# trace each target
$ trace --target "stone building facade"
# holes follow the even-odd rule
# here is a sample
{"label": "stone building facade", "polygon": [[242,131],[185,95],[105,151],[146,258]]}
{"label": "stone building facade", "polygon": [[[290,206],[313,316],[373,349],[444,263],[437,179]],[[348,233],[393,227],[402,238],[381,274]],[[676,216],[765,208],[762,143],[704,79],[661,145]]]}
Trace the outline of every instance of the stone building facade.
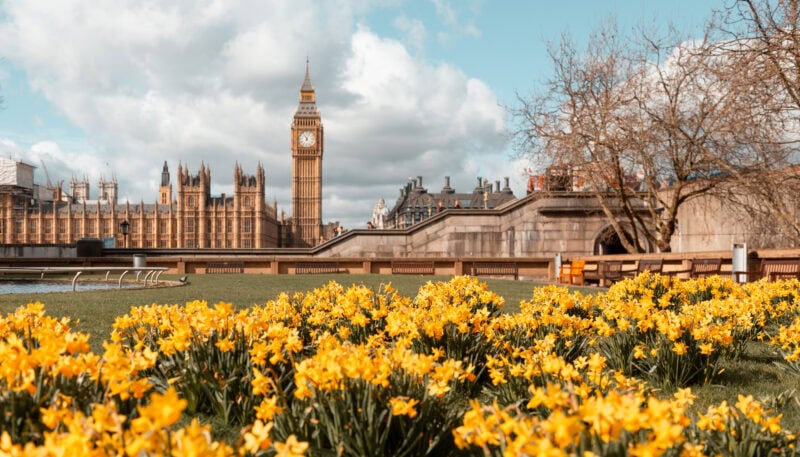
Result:
{"label": "stone building facade", "polygon": [[431,192],[423,186],[423,177],[419,176],[415,179],[411,180],[400,190],[400,194],[393,208],[389,210],[384,223],[384,228],[404,228],[413,226],[447,209],[493,209],[516,199],[509,186],[509,178],[505,177],[505,186],[501,189],[499,180],[493,185],[480,177],[477,180],[477,186],[469,193],[460,193],[450,186],[450,177],[446,175],[443,188],[438,192]]}
{"label": "stone building facade", "polygon": [[[62,193],[56,188],[49,199],[32,184],[32,166],[0,158],[0,166],[19,169],[23,174],[29,169],[30,179],[0,181],[0,244],[20,244],[73,243],[84,238],[114,239],[117,247],[156,248],[258,248],[278,246],[280,230],[276,207],[267,205],[264,200],[265,180],[263,167],[259,165],[255,175],[245,175],[237,163],[234,168],[234,196],[211,196],[210,191],[210,168],[202,164],[197,174],[190,174],[188,168],[179,163],[174,198],[168,165],[164,163],[158,202],[151,204],[117,203],[115,190],[111,195],[104,179],[99,187],[104,192],[99,199],[91,200],[88,183],[78,182],[70,188],[79,189],[80,199]],[[123,220],[128,223],[128,234],[124,235],[121,228]]]}
{"label": "stone building facade", "polygon": [[334,257],[392,258],[428,258],[447,257],[480,258],[551,257],[557,254],[567,257],[606,253],[617,249],[618,240],[614,240],[607,235],[613,230],[593,197],[587,192],[536,192],[491,209],[448,209],[406,229],[360,230],[348,234],[328,246],[318,255]]}

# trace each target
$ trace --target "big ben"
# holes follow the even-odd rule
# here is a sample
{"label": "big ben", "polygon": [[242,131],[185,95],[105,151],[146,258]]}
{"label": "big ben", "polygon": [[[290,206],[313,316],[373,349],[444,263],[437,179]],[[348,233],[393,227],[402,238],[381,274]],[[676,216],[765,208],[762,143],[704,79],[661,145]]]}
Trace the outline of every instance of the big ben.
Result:
{"label": "big ben", "polygon": [[301,87],[299,105],[293,119],[291,131],[292,165],[292,219],[293,245],[299,247],[308,247],[316,245],[320,239],[322,222],[322,162],[324,139],[321,117],[316,105],[315,91],[310,79],[309,64],[307,59],[305,78]]}

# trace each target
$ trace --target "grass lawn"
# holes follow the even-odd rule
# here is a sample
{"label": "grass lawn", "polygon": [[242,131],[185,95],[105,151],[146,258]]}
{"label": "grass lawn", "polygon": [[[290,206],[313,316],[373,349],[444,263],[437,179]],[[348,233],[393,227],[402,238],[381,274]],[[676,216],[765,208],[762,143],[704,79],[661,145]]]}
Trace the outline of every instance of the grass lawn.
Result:
{"label": "grass lawn", "polygon": [[[281,292],[308,291],[333,280],[345,286],[362,284],[376,289],[382,284],[390,283],[400,294],[413,297],[421,286],[430,281],[448,281],[450,276],[389,275],[326,275],[240,275],[211,274],[207,275],[190,275],[187,284],[179,287],[159,287],[155,288],[89,291],[81,292],[78,282],[78,292],[0,295],[0,312],[7,314],[18,307],[37,300],[45,304],[48,315],[60,317],[66,316],[79,321],[75,330],[90,333],[93,351],[98,352],[102,351],[102,342],[110,334],[115,317],[126,314],[132,306],[159,304],[181,304],[195,300],[205,300],[210,304],[221,302],[231,303],[237,307],[245,307],[263,303],[278,296]],[[530,299],[535,284],[525,281],[495,280],[488,279],[489,288],[506,299],[506,312],[515,312],[519,310],[519,301]],[[175,280],[178,276],[162,276],[162,280]],[[82,276],[80,281],[90,281],[91,277]]]}
{"label": "grass lawn", "polygon": [[[191,275],[187,284],[179,287],[164,287],[130,290],[116,290],[36,294],[0,295],[0,312],[6,314],[31,301],[42,301],[49,316],[66,316],[79,321],[76,330],[91,334],[92,350],[102,353],[102,342],[110,334],[114,318],[128,312],[131,306],[155,304],[181,304],[194,300],[205,300],[211,304],[223,301],[242,307],[261,304],[283,292],[307,291],[333,280],[345,286],[360,284],[375,288],[388,282],[403,295],[414,296],[420,286],[431,280],[450,280],[448,276],[372,275]],[[750,343],[744,356],[737,360],[723,362],[724,371],[715,384],[692,388],[698,396],[697,408],[704,411],[709,405],[726,400],[731,404],[735,403],[739,394],[752,395],[758,400],[774,399],[785,393],[794,394],[780,409],[784,416],[783,425],[787,430],[800,431],[800,406],[797,395],[798,376],[780,369],[775,363],[780,358],[766,343]],[[505,312],[518,312],[520,300],[529,300],[536,284],[526,281],[486,280],[491,290],[506,298]],[[603,289],[583,288],[582,292],[596,292]],[[176,279],[172,276],[161,279]]]}

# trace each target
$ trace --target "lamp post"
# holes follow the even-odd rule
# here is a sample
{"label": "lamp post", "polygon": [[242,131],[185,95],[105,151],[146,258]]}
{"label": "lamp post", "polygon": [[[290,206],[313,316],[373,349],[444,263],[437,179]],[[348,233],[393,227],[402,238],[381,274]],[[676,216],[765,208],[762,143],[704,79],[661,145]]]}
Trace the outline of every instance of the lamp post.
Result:
{"label": "lamp post", "polygon": [[120,223],[120,230],[123,235],[124,241],[124,247],[127,248],[128,244],[127,240],[129,232],[130,225],[128,221],[126,220],[125,220]]}

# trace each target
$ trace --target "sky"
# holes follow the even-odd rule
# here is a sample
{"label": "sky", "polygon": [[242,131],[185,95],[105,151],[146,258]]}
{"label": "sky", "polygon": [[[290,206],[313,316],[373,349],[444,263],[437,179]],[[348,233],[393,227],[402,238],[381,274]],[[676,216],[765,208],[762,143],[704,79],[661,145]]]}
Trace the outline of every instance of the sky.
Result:
{"label": "sky", "polygon": [[690,36],[701,36],[703,21],[726,4],[723,0],[175,0],[0,0],[0,155],[36,165],[36,183],[63,181],[67,192],[70,179],[88,177],[94,199],[100,177],[118,179],[120,201],[155,203],[164,160],[171,170],[173,186],[179,162],[195,175],[203,162],[211,167],[211,194],[232,194],[234,164],[240,164],[245,174],[255,174],[259,162],[266,168],[266,201],[291,216],[291,169],[290,128],[308,60],[325,131],[323,166],[323,221],[339,221],[346,228],[363,228],[379,198],[392,207],[408,178],[420,176],[430,192],[439,192],[447,175],[458,192],[471,192],[479,176],[492,182],[508,177],[515,195],[524,197],[527,162],[517,158],[510,137],[517,98],[541,91],[552,70],[546,48],[566,33],[581,44],[602,21],[614,18],[624,32],[644,23],[662,27],[671,22]]}

